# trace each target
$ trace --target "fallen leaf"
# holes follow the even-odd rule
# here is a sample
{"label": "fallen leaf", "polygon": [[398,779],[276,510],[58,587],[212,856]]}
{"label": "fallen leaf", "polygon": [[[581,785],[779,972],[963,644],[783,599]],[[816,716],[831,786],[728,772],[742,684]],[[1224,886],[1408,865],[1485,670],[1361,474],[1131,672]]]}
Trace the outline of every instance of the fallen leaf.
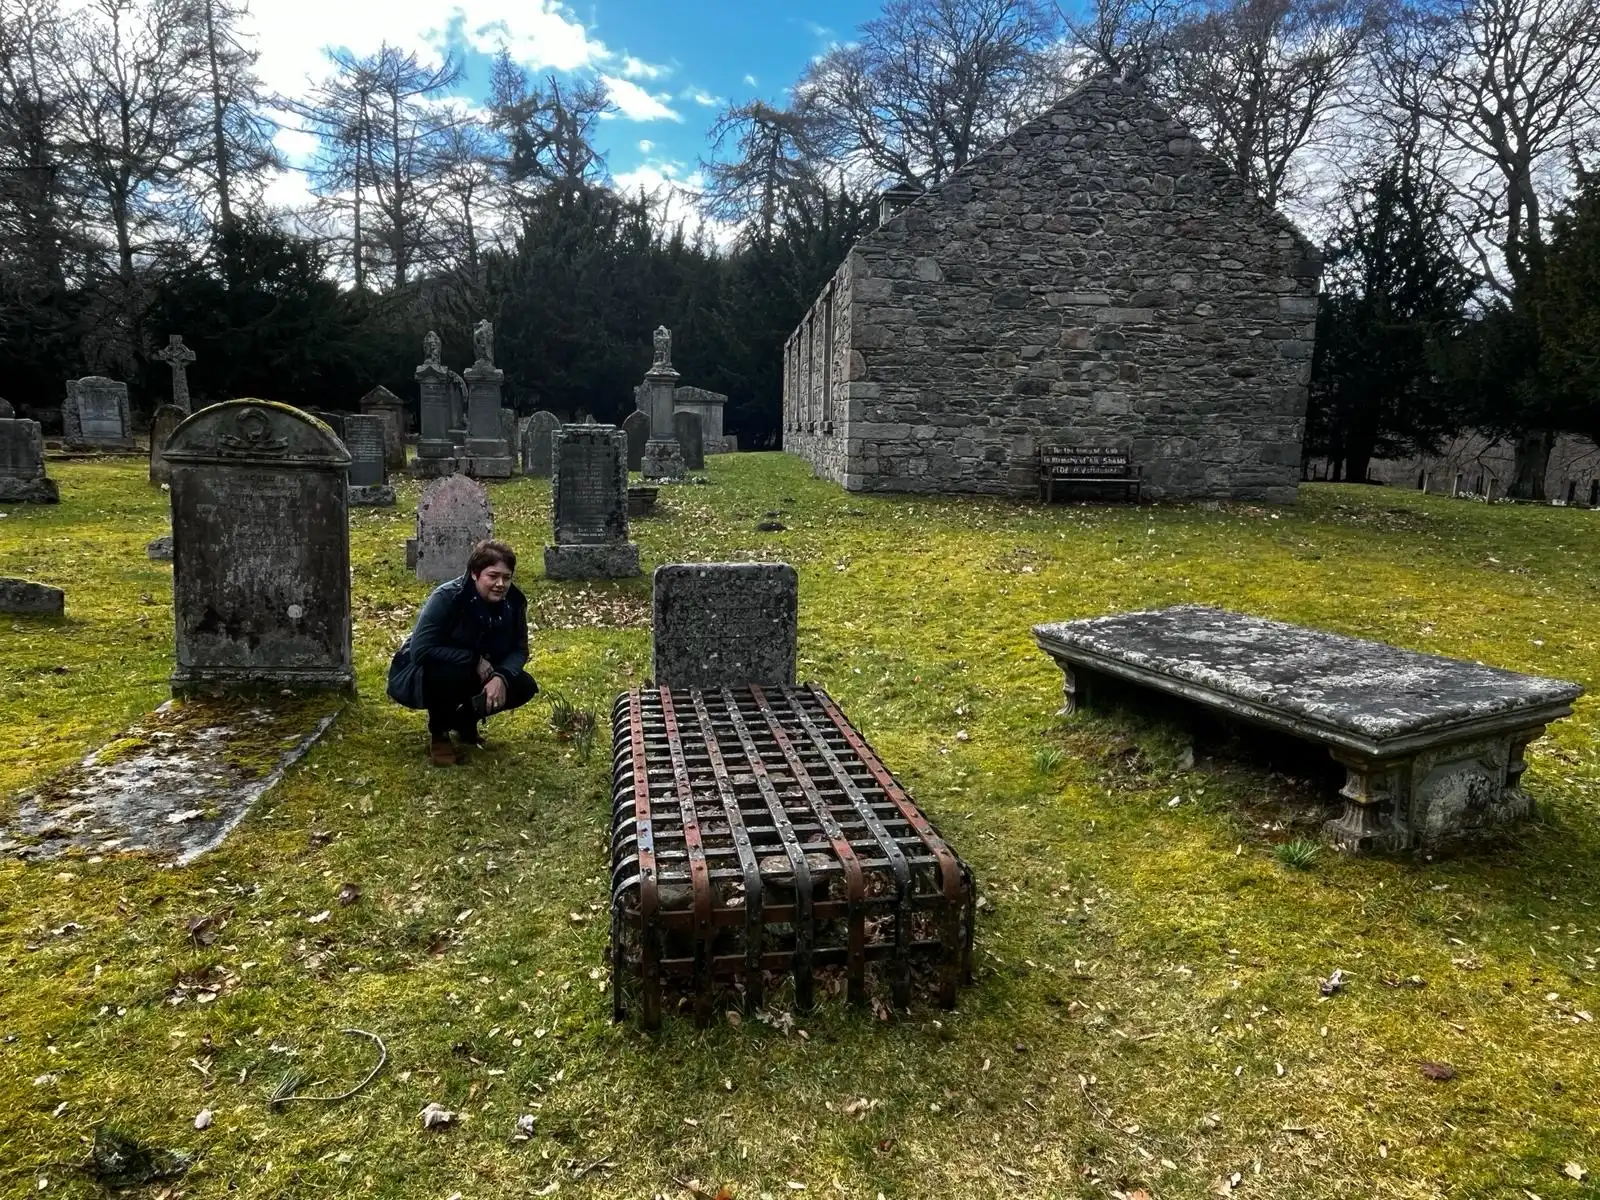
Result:
{"label": "fallen leaf", "polygon": [[446,1126],[457,1120],[457,1114],[444,1108],[436,1102],[430,1102],[420,1113],[421,1124],[425,1130]]}
{"label": "fallen leaf", "polygon": [[1456,1069],[1448,1064],[1429,1062],[1422,1062],[1421,1067],[1422,1072],[1428,1079],[1438,1082],[1446,1082],[1454,1079],[1457,1074]]}
{"label": "fallen leaf", "polygon": [[1319,988],[1321,995],[1325,997],[1332,997],[1344,988],[1345,975],[1342,969],[1335,969],[1329,977],[1320,983]]}
{"label": "fallen leaf", "polygon": [[1583,1181],[1587,1176],[1587,1171],[1582,1165],[1574,1161],[1570,1161],[1565,1163],[1562,1169],[1562,1173],[1572,1179],[1578,1181]]}
{"label": "fallen leaf", "polygon": [[208,1107],[200,1111],[196,1116],[193,1123],[196,1130],[204,1130],[210,1127],[213,1121],[213,1112]]}
{"label": "fallen leaf", "polygon": [[308,923],[315,924],[322,923],[328,920],[331,915],[331,910],[324,910],[319,913],[307,918]]}

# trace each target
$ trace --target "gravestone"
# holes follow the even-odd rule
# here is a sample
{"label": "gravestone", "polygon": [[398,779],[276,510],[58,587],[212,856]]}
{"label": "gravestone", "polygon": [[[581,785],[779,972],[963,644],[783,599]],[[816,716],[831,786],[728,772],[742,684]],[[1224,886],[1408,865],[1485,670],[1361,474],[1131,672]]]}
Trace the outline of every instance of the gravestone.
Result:
{"label": "gravestone", "polygon": [[61,589],[21,578],[0,578],[0,614],[60,616],[64,615],[64,593]]}
{"label": "gravestone", "polygon": [[163,450],[166,442],[177,427],[189,414],[177,405],[161,405],[153,415],[150,433],[149,482],[156,485],[170,482],[170,469],[164,458]]}
{"label": "gravestone", "polygon": [[0,419],[0,503],[59,503],[57,484],[46,476],[42,430],[38,422],[19,419]]}
{"label": "gravestone", "polygon": [[390,471],[405,468],[405,416],[404,401],[380,384],[364,395],[358,403],[359,410],[364,414],[378,416],[385,421],[384,434],[385,462]]}
{"label": "gravestone", "polygon": [[655,684],[675,688],[709,688],[747,684],[793,686],[796,677],[798,589],[797,573],[790,564],[771,564],[665,564],[655,569],[653,581],[653,670]]}
{"label": "gravestone", "polygon": [[648,414],[636,410],[625,417],[622,423],[627,439],[628,467],[630,471],[641,471],[645,446],[649,436],[650,420]]}
{"label": "gravestone", "polygon": [[518,454],[518,423],[515,410],[509,407],[503,407],[500,411],[501,430],[503,439],[510,452],[512,464],[511,472],[514,476],[520,469],[520,460]]}
{"label": "gravestone", "polygon": [[737,450],[736,439],[725,435],[723,429],[724,409],[728,399],[726,395],[695,387],[678,387],[674,394],[674,410],[687,410],[697,413],[702,419],[702,443],[705,454],[730,453]]}
{"label": "gravestone", "polygon": [[452,375],[440,362],[441,344],[438,334],[430,330],[424,340],[424,362],[415,369],[414,376],[420,386],[419,414],[420,430],[416,460],[411,465],[412,473],[422,479],[453,475],[457,470],[456,447],[452,427]]}
{"label": "gravestone", "polygon": [[553,414],[543,409],[534,413],[523,425],[520,444],[523,474],[539,478],[549,478],[552,473],[552,438],[562,422]]}
{"label": "gravestone", "polygon": [[384,439],[385,419],[377,414],[346,414],[343,421],[343,441],[352,458],[348,472],[348,500],[352,506],[391,507],[396,503],[394,489],[388,484]]}
{"label": "gravestone", "polygon": [[96,449],[114,451],[133,451],[134,446],[127,388],[125,383],[97,375],[67,382],[67,399],[63,407],[63,441],[69,449]]}
{"label": "gravestone", "polygon": [[459,373],[449,369],[447,373],[449,384],[448,395],[449,405],[450,437],[459,454],[463,452],[467,435],[467,383]]}
{"label": "gravestone", "polygon": [[673,481],[681,479],[684,473],[682,450],[677,441],[673,418],[673,394],[679,374],[671,365],[671,333],[663,325],[654,331],[654,360],[643,382],[644,393],[639,402],[650,418],[650,431],[641,462],[641,472],[647,480]]}
{"label": "gravestone", "polygon": [[15,419],[16,413],[12,404],[6,399],[0,396],[0,419]]}
{"label": "gravestone", "polygon": [[474,327],[475,363],[463,373],[467,389],[467,423],[465,449],[469,473],[478,478],[507,478],[513,474],[512,446],[505,436],[501,416],[502,408],[501,395],[504,373],[493,365],[493,325],[486,320],[480,320]]}
{"label": "gravestone", "polygon": [[171,678],[174,693],[250,690],[263,686],[317,689],[353,688],[349,535],[346,496],[349,453],[324,426],[288,405],[256,400],[235,400],[203,408],[180,425],[165,447],[171,482],[176,667]]}
{"label": "gravestone", "polygon": [[182,335],[169,335],[169,345],[154,356],[167,363],[172,373],[172,405],[187,415],[192,409],[186,373],[188,365],[196,360],[196,353],[183,344]]}
{"label": "gravestone", "polygon": [[638,546],[628,541],[626,439],[621,429],[607,424],[563,425],[554,433],[552,483],[554,544],[544,548],[547,579],[621,578],[640,574]]}
{"label": "gravestone", "polygon": [[438,582],[458,577],[463,573],[472,545],[493,536],[493,513],[487,492],[480,483],[461,475],[454,475],[431,482],[424,491],[417,508],[415,573],[419,580]]}
{"label": "gravestone", "polygon": [[306,413],[326,425],[334,434],[342,440],[344,433],[344,419],[346,414],[324,409],[305,409]]}
{"label": "gravestone", "polygon": [[687,410],[678,410],[673,417],[675,437],[679,444],[683,457],[685,470],[703,470],[705,465],[705,450],[702,429],[702,420],[698,413]]}

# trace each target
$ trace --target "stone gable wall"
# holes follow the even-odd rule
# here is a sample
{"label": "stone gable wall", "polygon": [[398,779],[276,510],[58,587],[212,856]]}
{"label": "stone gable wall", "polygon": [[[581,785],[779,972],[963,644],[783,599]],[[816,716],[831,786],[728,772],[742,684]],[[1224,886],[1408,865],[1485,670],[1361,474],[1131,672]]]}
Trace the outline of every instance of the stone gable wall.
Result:
{"label": "stone gable wall", "polygon": [[[1235,497],[1287,502],[1295,496],[1317,303],[1315,251],[1218,159],[1135,87],[1102,77],[1017,132],[860,241],[797,331],[786,363],[785,448],[810,460],[818,473],[851,489],[1026,494],[1036,489],[1036,446],[1051,443],[1124,448],[1142,468],[1149,498]],[[831,312],[835,339],[825,380],[817,347]]]}

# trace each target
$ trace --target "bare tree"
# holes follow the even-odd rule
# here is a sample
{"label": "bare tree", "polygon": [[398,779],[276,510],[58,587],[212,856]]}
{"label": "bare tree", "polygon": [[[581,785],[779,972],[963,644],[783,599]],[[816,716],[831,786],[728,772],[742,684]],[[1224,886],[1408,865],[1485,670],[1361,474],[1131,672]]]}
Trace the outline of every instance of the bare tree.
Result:
{"label": "bare tree", "polygon": [[816,115],[803,109],[779,109],[759,100],[727,107],[710,129],[714,151],[720,151],[731,139],[736,150],[734,157],[702,163],[708,182],[701,205],[711,217],[740,224],[744,238],[761,243],[768,242],[799,195],[814,193],[822,186]]}
{"label": "bare tree", "polygon": [[833,153],[856,161],[881,180],[896,177],[923,184],[937,183],[962,167],[980,149],[1053,101],[1059,92],[1056,60],[1048,51],[1057,26],[1054,13],[1035,0],[888,0],[881,16],[861,26],[857,41],[832,49],[809,67],[796,87],[797,102],[817,116],[820,133]]}
{"label": "bare tree", "polygon": [[503,49],[493,67],[490,102],[491,124],[502,140],[501,169],[513,196],[524,190],[556,189],[558,201],[565,203],[602,182],[606,174],[605,159],[595,145],[598,121],[615,108],[599,80],[581,81],[564,86],[552,75],[542,87],[532,83],[525,71]]}
{"label": "bare tree", "polygon": [[1080,65],[1090,71],[1105,70],[1126,77],[1145,77],[1155,74],[1166,64],[1172,49],[1172,36],[1181,13],[1181,0],[1092,0],[1084,16],[1068,16],[1058,0],[1056,8],[1074,44],[1086,60]]}
{"label": "bare tree", "polygon": [[225,232],[234,226],[236,193],[240,179],[259,179],[266,170],[283,165],[272,143],[273,125],[263,112],[261,84],[253,69],[260,54],[246,44],[239,31],[240,22],[248,13],[248,6],[224,0],[196,0],[197,35],[202,45],[203,88],[210,119],[209,151],[198,164],[216,198],[218,222]]}
{"label": "bare tree", "polygon": [[1240,175],[1253,183],[1265,202],[1273,206],[1296,195],[1295,166],[1331,132],[1330,119],[1351,102],[1350,86],[1378,21],[1370,0],[1221,0],[1201,15],[1185,19],[1174,29],[1162,81],[1175,97],[1181,114]]}

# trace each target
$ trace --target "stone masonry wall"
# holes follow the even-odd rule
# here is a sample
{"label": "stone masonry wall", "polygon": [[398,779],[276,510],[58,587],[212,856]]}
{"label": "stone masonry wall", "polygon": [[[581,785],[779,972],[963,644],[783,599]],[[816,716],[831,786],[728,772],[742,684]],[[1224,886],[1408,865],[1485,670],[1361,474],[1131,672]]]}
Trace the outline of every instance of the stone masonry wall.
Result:
{"label": "stone masonry wall", "polygon": [[[1285,502],[1295,498],[1316,308],[1316,251],[1137,86],[1101,77],[1008,138],[861,240],[803,323],[786,375],[785,446],[849,489],[1028,494],[1036,488],[1036,447],[1049,443],[1125,448],[1141,466],[1150,499],[1229,497]],[[811,348],[829,302],[842,315],[828,396]],[[822,411],[838,413],[825,433]]]}

